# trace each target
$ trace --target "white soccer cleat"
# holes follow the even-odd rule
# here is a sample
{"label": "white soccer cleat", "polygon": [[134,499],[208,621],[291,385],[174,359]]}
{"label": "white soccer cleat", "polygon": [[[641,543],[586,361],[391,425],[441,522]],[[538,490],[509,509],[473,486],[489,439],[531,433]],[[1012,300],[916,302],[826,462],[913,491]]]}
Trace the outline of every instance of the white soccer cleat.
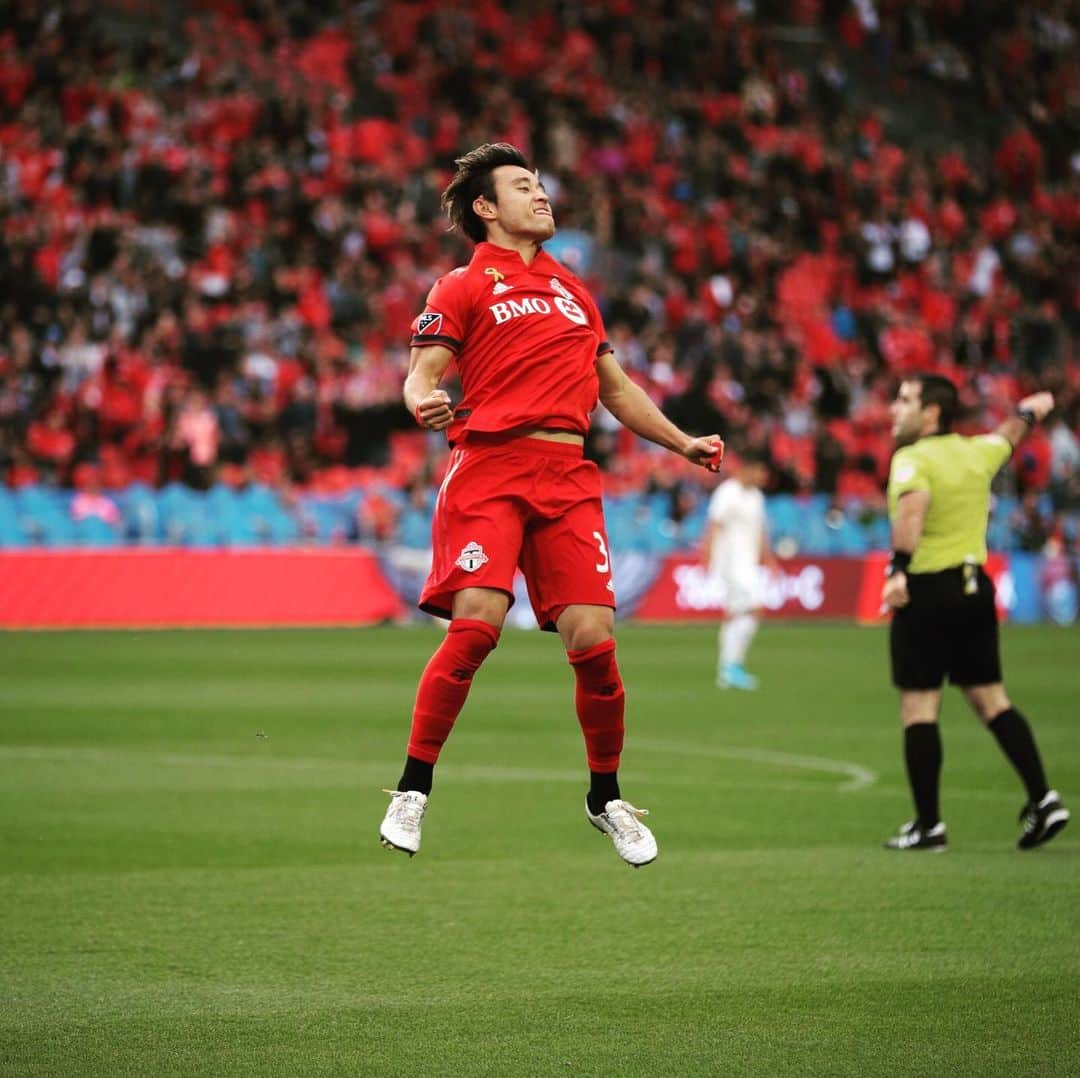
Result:
{"label": "white soccer cleat", "polygon": [[407,852],[411,858],[418,852],[421,842],[421,827],[429,796],[416,791],[383,791],[391,794],[391,801],[380,827],[380,842],[385,848]]}
{"label": "white soccer cleat", "polygon": [[637,808],[622,799],[607,801],[602,813],[594,816],[589,809],[587,801],[585,807],[587,819],[598,830],[611,837],[617,853],[622,859],[635,868],[651,863],[658,856],[658,848],[654,835],[639,818],[648,814],[648,810]]}

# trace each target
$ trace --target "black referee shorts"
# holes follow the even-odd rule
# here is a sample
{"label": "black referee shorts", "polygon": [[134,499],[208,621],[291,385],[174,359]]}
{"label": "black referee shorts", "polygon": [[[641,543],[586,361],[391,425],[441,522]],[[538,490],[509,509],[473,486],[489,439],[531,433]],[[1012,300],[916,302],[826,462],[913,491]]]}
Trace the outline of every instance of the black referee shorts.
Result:
{"label": "black referee shorts", "polygon": [[946,676],[953,685],[970,686],[993,684],[1002,681],[998,625],[993,583],[980,566],[964,565],[935,573],[907,575],[911,603],[893,613],[890,634],[890,647],[893,684],[903,690],[928,690],[940,688]]}

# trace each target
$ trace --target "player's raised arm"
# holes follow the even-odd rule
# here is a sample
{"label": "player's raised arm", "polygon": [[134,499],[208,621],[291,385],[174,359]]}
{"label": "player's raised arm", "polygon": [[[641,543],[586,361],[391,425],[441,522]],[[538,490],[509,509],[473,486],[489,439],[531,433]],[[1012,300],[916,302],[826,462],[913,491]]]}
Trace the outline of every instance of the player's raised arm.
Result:
{"label": "player's raised arm", "polygon": [[718,470],[723,456],[723,442],[719,435],[692,437],[684,432],[668,419],[641,388],[628,377],[611,352],[598,357],[599,395],[604,405],[622,424],[641,436],[713,471]]}
{"label": "player's raised arm", "polygon": [[405,405],[421,426],[431,430],[443,430],[450,426],[453,416],[450,398],[446,392],[438,388],[440,382],[453,358],[453,351],[442,344],[411,348],[409,370],[404,383],[403,396]]}
{"label": "player's raised arm", "polygon": [[1009,417],[1000,424],[995,433],[1007,439],[1015,448],[1034,425],[1045,420],[1054,407],[1054,397],[1050,392],[1044,391],[1030,395],[1019,402],[1015,415]]}

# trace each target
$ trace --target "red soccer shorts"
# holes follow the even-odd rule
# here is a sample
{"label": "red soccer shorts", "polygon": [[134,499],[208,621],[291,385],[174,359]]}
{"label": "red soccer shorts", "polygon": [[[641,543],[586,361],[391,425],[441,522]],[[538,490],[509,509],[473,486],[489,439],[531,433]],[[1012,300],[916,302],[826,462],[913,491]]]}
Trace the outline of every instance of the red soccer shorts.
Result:
{"label": "red soccer shorts", "polygon": [[579,445],[525,437],[471,436],[453,452],[436,504],[433,525],[433,565],[418,604],[422,610],[449,619],[455,592],[472,586],[501,590],[512,599],[515,569],[522,569],[538,625],[551,631],[563,607],[577,603],[615,608],[609,551],[603,517],[600,475],[595,463],[584,460]]}

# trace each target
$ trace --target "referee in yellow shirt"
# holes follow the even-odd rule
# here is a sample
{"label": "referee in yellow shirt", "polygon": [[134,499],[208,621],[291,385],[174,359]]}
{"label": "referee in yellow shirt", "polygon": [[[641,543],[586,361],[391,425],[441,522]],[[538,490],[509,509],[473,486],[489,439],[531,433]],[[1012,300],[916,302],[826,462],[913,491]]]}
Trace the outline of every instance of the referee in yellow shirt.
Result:
{"label": "referee in yellow shirt", "polygon": [[994,433],[968,438],[949,432],[958,410],[958,393],[951,381],[936,375],[916,375],[903,381],[891,408],[896,449],[891,463],[888,491],[893,553],[881,599],[893,611],[890,644],[893,683],[899,688],[905,759],[917,816],[885,843],[890,850],[946,850],[948,833],[939,813],[939,778],[943,756],[938,721],[944,679],[959,687],[1019,774],[1027,791],[1018,848],[1028,850],[1054,838],[1070,817],[1057,792],[1049,788],[1031,727],[1007,696],[1002,679],[994,586],[984,570],[991,481],[1030,427],[1046,418],[1054,406],[1053,395],[1044,391],[1022,399],[1015,415],[1003,421]]}

